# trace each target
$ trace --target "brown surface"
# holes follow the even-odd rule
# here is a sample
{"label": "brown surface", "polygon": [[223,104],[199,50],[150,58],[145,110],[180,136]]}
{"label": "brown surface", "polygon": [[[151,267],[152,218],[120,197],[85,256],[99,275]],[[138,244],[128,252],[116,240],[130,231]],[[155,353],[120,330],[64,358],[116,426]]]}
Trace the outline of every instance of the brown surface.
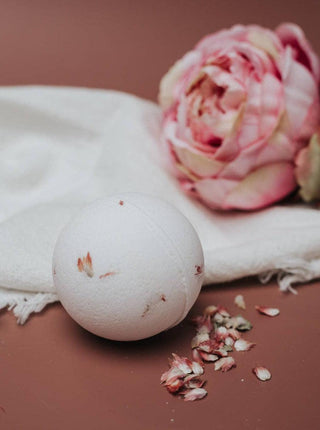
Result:
{"label": "brown surface", "polygon": [[[244,336],[258,344],[251,352],[233,353],[238,367],[225,374],[214,372],[211,364],[206,365],[208,397],[198,402],[187,403],[170,395],[159,383],[160,374],[167,368],[167,359],[173,351],[183,355],[190,355],[190,341],[194,333],[193,327],[186,321],[175,328],[148,340],[134,343],[121,343],[104,340],[88,333],[71,320],[60,305],[53,305],[41,315],[34,316],[24,327],[18,326],[11,314],[2,315],[1,322],[0,365],[1,372],[0,403],[5,409],[5,413],[0,411],[0,425],[1,429],[127,429],[135,430],[168,429],[275,429],[288,430],[299,429],[314,430],[319,429],[320,368],[319,363],[320,344],[319,309],[320,284],[316,283],[299,288],[299,296],[281,294],[275,285],[259,286],[252,280],[221,287],[207,288],[202,293],[191,314],[198,314],[207,304],[222,303],[233,313],[239,310],[232,304],[236,293],[244,293],[248,309],[242,313],[254,323],[254,329]],[[281,311],[279,317],[271,318],[260,315],[252,308],[256,304],[265,304],[279,307]],[[259,364],[267,366],[272,371],[272,379],[268,382],[259,382],[251,372],[252,367]]]}
{"label": "brown surface", "polygon": [[[1,429],[176,429],[299,429],[314,430],[319,428],[320,372],[319,368],[320,340],[319,310],[320,283],[300,287],[298,296],[280,294],[275,285],[261,287],[257,281],[250,280],[204,290],[192,313],[199,311],[207,304],[219,302],[234,311],[233,298],[238,291],[244,293],[248,306],[247,316],[254,324],[254,330],[246,337],[257,342],[257,347],[249,353],[235,353],[238,367],[225,374],[214,372],[208,364],[206,373],[209,395],[205,400],[188,404],[169,395],[159,384],[160,374],[166,369],[168,356],[174,351],[180,354],[190,354],[189,343],[194,330],[185,322],[175,329],[144,342],[123,344],[103,340],[89,334],[76,325],[59,305],[52,306],[40,315],[35,316],[23,327],[18,327],[11,313],[1,313],[0,360],[0,403],[5,411],[0,412]],[[272,27],[285,20],[298,22],[306,31],[315,48],[320,52],[320,34],[319,27],[320,5],[318,0],[265,1],[257,0],[167,0],[157,1],[37,0],[21,1],[1,0],[0,5],[0,41],[1,63],[0,84],[57,84],[112,88],[135,93],[144,97],[155,98],[159,79],[175,59],[192,46],[204,34],[232,24],[253,22]],[[272,319],[258,315],[252,306],[257,303],[280,306],[281,316]],[[272,370],[273,378],[268,384],[257,381],[250,371],[257,364],[264,364]]]}
{"label": "brown surface", "polygon": [[0,0],[0,45],[1,61],[0,84],[51,84],[111,88],[134,93],[147,98],[155,98],[159,79],[173,62],[207,33],[239,23],[257,23],[273,28],[283,21],[297,21],[306,31],[315,48],[320,52],[319,22],[320,12],[320,0],[136,0]]}

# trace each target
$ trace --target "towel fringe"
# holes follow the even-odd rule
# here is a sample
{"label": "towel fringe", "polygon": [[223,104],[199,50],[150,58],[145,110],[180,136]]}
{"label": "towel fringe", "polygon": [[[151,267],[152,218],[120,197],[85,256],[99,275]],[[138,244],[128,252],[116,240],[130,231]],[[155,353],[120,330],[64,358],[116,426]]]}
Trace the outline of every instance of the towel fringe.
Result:
{"label": "towel fringe", "polygon": [[262,273],[258,275],[260,282],[264,284],[270,281],[273,276],[276,276],[281,291],[289,291],[297,295],[297,291],[293,288],[292,284],[301,283],[311,281],[320,278],[320,259],[308,261],[302,259],[298,259],[294,258],[281,263],[278,268],[267,271]]}
{"label": "towel fringe", "polygon": [[58,301],[57,295],[53,293],[39,293],[25,292],[10,290],[4,288],[0,288],[0,309],[8,307],[8,310],[12,310],[14,315],[17,319],[17,323],[22,325],[26,322],[32,312],[39,312],[43,310],[45,306],[51,303]]}

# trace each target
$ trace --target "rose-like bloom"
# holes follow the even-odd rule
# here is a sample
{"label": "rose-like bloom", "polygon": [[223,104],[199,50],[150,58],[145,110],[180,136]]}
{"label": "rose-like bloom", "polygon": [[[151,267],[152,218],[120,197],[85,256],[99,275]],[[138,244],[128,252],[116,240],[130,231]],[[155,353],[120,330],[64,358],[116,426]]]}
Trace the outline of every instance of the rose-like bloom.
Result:
{"label": "rose-like bloom", "polygon": [[163,78],[160,84],[159,100],[164,112],[163,141],[174,171],[184,189],[201,199],[204,203],[213,208],[250,210],[264,207],[285,197],[297,187],[295,175],[295,159],[298,153],[308,142],[319,122],[319,86],[320,70],[319,59],[313,51],[302,30],[294,24],[283,24],[274,31],[255,26],[237,26],[205,37],[196,46],[175,64]]}
{"label": "rose-like bloom", "polygon": [[298,183],[300,186],[300,194],[304,201],[309,202],[316,200],[320,200],[320,137],[319,131],[313,135],[308,146],[303,148],[299,153],[296,159],[296,175]]}

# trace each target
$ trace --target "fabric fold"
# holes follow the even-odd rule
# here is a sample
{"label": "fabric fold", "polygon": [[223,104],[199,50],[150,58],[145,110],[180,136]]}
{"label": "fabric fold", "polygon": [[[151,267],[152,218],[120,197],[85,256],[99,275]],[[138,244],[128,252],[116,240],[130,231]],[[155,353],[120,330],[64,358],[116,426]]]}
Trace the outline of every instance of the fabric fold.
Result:
{"label": "fabric fold", "polygon": [[177,207],[190,221],[198,232],[205,254],[205,285],[230,281],[247,276],[260,275],[260,280],[265,282],[273,275],[277,276],[281,290],[293,290],[293,284],[320,278],[320,214],[318,210],[302,205],[280,205],[256,213],[213,212],[181,191],[178,182],[165,170],[160,141],[161,113],[157,105],[133,96],[113,91],[56,87],[7,87],[0,90],[0,308],[7,307],[13,310],[20,323],[24,323],[31,312],[38,312],[47,304],[58,300],[52,281],[51,262],[54,246],[60,231],[73,215],[85,205],[98,198],[120,192],[142,192],[162,198]]}

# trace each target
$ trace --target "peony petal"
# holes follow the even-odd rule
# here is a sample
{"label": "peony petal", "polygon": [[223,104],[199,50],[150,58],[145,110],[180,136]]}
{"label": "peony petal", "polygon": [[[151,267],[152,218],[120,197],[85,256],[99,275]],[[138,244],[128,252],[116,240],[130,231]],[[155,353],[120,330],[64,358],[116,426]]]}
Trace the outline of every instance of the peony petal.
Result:
{"label": "peony petal", "polygon": [[190,51],[175,63],[163,77],[160,82],[159,95],[158,97],[160,106],[165,110],[169,108],[173,103],[175,99],[175,87],[177,83],[186,72],[199,62],[200,57],[199,53],[194,51]]}
{"label": "peony petal", "polygon": [[174,150],[182,164],[197,175],[202,178],[209,177],[216,175],[221,171],[225,164],[209,158],[205,155],[187,148],[175,147]]}
{"label": "peony petal", "polygon": [[264,166],[248,175],[242,182],[227,195],[222,205],[223,209],[235,208],[248,210],[253,209],[257,209],[265,207],[272,203],[282,199],[296,188],[296,182],[294,176],[292,163],[282,162],[284,163],[276,163]]}
{"label": "peony petal", "polygon": [[310,134],[310,129],[315,130],[317,124],[305,124],[305,123],[309,116],[309,112],[312,106],[318,106],[318,91],[316,81],[308,70],[301,64],[295,61],[293,57],[293,52],[291,47],[287,47],[285,54],[278,63],[284,86],[284,90],[287,116],[288,118],[290,135],[296,139],[308,137],[304,135],[304,128],[306,128]]}
{"label": "peony petal", "polygon": [[282,45],[279,39],[273,31],[257,26],[250,26],[247,37],[248,41],[258,48],[261,49],[274,59],[278,58],[283,49]]}
{"label": "peony petal", "polygon": [[202,200],[211,208],[224,208],[224,202],[227,196],[232,190],[236,188],[239,183],[238,181],[216,178],[218,179],[205,179],[197,182],[193,185]]}
{"label": "peony petal", "polygon": [[296,167],[295,172],[298,183],[300,186],[300,194],[304,201],[308,202],[320,199],[320,139],[317,133],[312,136],[312,137],[308,146],[302,149],[299,153],[296,160]]}
{"label": "peony petal", "polygon": [[306,62],[306,59],[308,64],[305,64],[312,72],[317,82],[319,82],[320,78],[320,65],[319,58],[313,50],[310,44],[306,38],[304,32],[298,25],[290,23],[284,23],[279,26],[275,31],[284,45],[290,45],[294,48],[299,50],[297,60],[299,61],[299,55],[300,57],[300,61],[304,60],[302,64]]}

